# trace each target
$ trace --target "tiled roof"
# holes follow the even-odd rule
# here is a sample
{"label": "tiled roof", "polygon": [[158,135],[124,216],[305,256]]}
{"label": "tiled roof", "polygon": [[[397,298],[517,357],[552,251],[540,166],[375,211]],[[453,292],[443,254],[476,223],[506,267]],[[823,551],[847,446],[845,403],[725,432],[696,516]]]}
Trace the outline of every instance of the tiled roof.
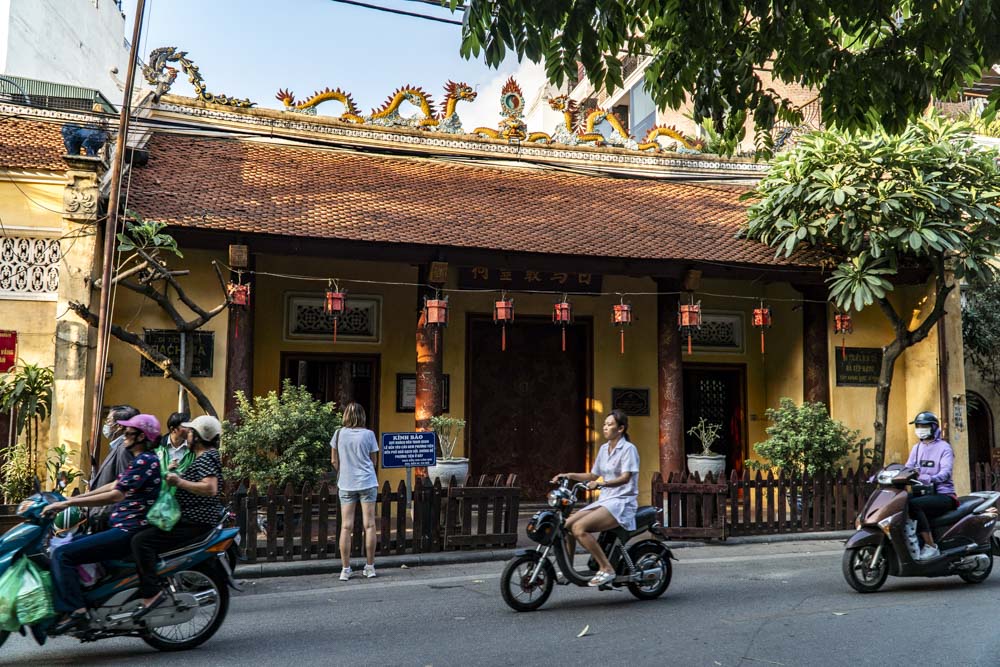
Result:
{"label": "tiled roof", "polygon": [[59,125],[54,123],[9,118],[0,120],[0,167],[8,169],[20,169],[66,171],[67,165],[62,157],[66,151],[60,133]]}
{"label": "tiled roof", "polygon": [[676,259],[775,265],[774,251],[760,244],[734,238],[746,215],[740,188],[594,176],[560,171],[462,163],[440,159],[414,158],[236,140],[157,134],[150,139],[148,164],[133,173],[129,205],[146,217],[181,227],[287,236],[486,249],[501,251],[663,260]]}

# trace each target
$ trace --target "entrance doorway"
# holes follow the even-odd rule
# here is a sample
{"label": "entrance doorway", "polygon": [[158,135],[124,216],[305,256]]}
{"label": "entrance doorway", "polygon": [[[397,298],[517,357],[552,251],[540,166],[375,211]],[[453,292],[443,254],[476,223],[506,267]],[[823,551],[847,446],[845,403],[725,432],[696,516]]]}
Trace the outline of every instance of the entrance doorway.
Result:
{"label": "entrance doorway", "polygon": [[339,411],[349,402],[356,401],[364,408],[368,419],[368,427],[378,435],[379,357],[374,355],[338,355],[299,353],[283,353],[281,358],[282,380],[289,379],[294,383],[307,388],[315,399],[325,402],[335,402]]}
{"label": "entrance doorway", "polygon": [[726,474],[734,470],[741,474],[747,456],[746,393],[745,366],[739,365],[684,364],[683,372],[685,454],[700,454],[701,446],[698,440],[687,433],[693,427],[703,418],[708,422],[722,425],[718,440],[712,447],[714,453],[726,455]]}
{"label": "entrance doorway", "polygon": [[968,428],[970,475],[974,476],[976,463],[993,463],[991,456],[994,451],[993,442],[993,417],[989,406],[985,399],[979,394],[974,392],[967,392],[966,396]]}
{"label": "entrance doorway", "polygon": [[508,326],[506,351],[501,351],[501,331],[499,326],[482,316],[469,316],[467,332],[467,404],[470,468],[474,474],[518,473],[523,499],[542,500],[550,489],[547,481],[560,472],[585,470],[588,426],[586,404],[590,383],[591,321],[581,319],[566,329],[566,352],[561,352],[561,331],[549,321],[540,318],[519,320]]}

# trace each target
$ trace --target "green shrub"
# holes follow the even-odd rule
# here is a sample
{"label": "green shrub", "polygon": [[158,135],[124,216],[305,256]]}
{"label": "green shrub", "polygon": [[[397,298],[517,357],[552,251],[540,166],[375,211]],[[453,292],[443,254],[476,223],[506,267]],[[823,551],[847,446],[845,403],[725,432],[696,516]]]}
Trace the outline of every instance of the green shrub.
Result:
{"label": "green shrub", "polygon": [[330,439],[341,423],[341,415],[336,412],[334,404],[314,400],[308,390],[285,379],[280,395],[273,391],[264,396],[257,396],[250,400],[241,392],[237,392],[238,424],[225,423],[221,449],[226,465],[226,475],[232,480],[249,480],[263,491],[272,485],[280,487],[290,483],[297,488],[306,483],[315,484],[330,467]]}
{"label": "green shrub", "polygon": [[829,416],[827,406],[822,403],[804,403],[798,407],[791,399],[781,398],[778,409],[768,409],[765,416],[772,423],[766,430],[769,439],[754,445],[754,450],[765,462],[748,460],[747,465],[750,469],[759,470],[778,469],[788,474],[832,472],[841,467],[848,456],[862,448],[862,454],[868,453],[863,448],[871,438],[859,439],[860,431],[849,429]]}
{"label": "green shrub", "polygon": [[4,461],[0,475],[0,490],[6,504],[16,504],[33,493],[35,475],[31,459],[29,446],[24,440],[20,441],[6,448],[1,457]]}

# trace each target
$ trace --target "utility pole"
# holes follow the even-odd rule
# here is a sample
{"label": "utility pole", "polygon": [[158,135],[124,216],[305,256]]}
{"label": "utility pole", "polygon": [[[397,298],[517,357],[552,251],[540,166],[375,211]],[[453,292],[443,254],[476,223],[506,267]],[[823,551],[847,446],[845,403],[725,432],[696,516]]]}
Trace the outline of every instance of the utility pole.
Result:
{"label": "utility pole", "polygon": [[90,443],[91,475],[92,480],[98,464],[97,456],[102,424],[101,414],[105,385],[105,372],[107,361],[111,325],[110,298],[112,289],[111,280],[115,244],[118,227],[121,185],[135,76],[135,68],[140,39],[145,0],[137,0],[124,96],[120,112],[119,129],[115,144],[115,152],[112,167],[108,211],[106,216],[100,301],[98,315],[97,348],[94,372],[94,394]]}

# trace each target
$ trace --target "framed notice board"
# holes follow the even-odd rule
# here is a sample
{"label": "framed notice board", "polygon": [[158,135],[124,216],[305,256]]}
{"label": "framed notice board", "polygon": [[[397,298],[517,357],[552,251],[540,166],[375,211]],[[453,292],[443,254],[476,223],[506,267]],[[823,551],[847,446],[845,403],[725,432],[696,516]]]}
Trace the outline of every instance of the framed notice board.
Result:
{"label": "framed notice board", "polygon": [[848,347],[844,350],[839,349],[834,352],[835,359],[836,381],[836,386],[851,386],[862,387],[877,386],[881,368],[883,353],[881,348],[856,348]]}

